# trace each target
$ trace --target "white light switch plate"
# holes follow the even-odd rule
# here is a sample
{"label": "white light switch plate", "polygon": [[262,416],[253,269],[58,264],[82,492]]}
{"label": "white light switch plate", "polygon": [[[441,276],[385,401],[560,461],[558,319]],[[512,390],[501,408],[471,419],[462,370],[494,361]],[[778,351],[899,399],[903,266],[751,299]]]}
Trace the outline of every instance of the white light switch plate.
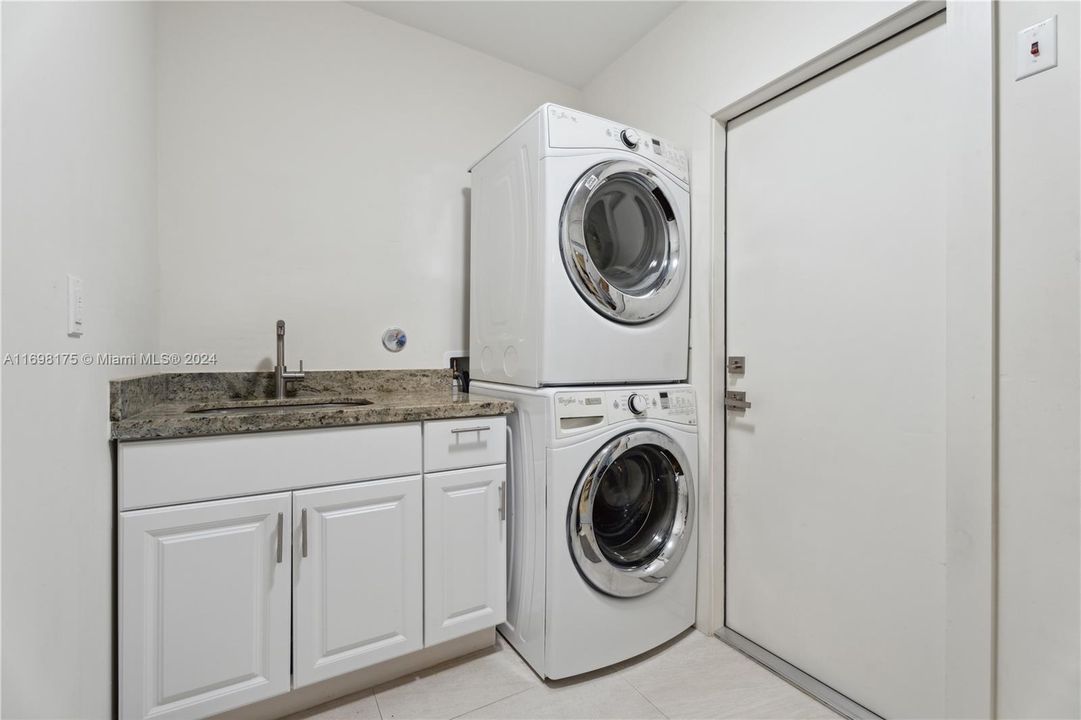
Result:
{"label": "white light switch plate", "polygon": [[[1057,66],[1057,14],[1041,22],[1020,31],[1017,37],[1017,80],[1022,79]],[[1038,54],[1033,53],[1034,44],[1038,49]]]}
{"label": "white light switch plate", "polygon": [[82,279],[68,274],[67,278],[68,300],[68,336],[79,337],[83,334],[84,320],[84,303]]}

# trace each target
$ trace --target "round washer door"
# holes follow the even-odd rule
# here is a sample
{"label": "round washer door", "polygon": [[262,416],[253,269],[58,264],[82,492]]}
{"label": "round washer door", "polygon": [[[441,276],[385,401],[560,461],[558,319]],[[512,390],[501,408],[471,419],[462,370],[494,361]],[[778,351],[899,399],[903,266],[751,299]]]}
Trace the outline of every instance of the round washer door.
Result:
{"label": "round washer door", "polygon": [[571,555],[582,577],[597,590],[616,597],[634,597],[653,591],[672,574],[684,555],[690,539],[694,515],[694,490],[692,476],[686,456],[681,449],[669,436],[655,430],[635,430],[612,439],[593,456],[583,471],[572,494],[568,516],[568,532]]}
{"label": "round washer door", "polygon": [[561,221],[561,252],[565,268],[575,288],[591,307],[608,319],[631,324],[646,322],[661,314],[676,300],[685,272],[684,248],[673,202],[658,173],[636,162],[619,160],[601,163],[590,169],[575,183],[564,205]]}

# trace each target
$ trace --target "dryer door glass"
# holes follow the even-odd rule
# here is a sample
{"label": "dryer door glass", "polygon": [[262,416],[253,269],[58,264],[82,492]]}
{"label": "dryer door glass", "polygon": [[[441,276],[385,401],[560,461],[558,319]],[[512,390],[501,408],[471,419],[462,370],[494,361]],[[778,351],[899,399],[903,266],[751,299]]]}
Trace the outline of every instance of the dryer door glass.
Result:
{"label": "dryer door glass", "polygon": [[595,190],[587,200],[584,215],[584,232],[587,251],[601,276],[612,286],[621,291],[633,295],[643,295],[654,289],[661,279],[666,268],[668,257],[668,236],[665,212],[647,187],[633,174],[613,176]]}
{"label": "dryer door glass", "polygon": [[625,323],[645,322],[663,313],[678,296],[684,270],[679,222],[665,180],[653,170],[630,161],[612,161],[597,165],[580,178],[568,197],[561,220],[561,250],[568,275],[582,297],[596,310],[608,318]]}
{"label": "dryer door glass", "polygon": [[571,552],[580,573],[593,587],[607,594],[622,597],[641,595],[659,586],[676,568],[688,545],[693,523],[693,486],[686,456],[671,438],[657,431],[639,430],[619,436],[604,446],[591,460],[580,477],[571,499],[568,533]]}

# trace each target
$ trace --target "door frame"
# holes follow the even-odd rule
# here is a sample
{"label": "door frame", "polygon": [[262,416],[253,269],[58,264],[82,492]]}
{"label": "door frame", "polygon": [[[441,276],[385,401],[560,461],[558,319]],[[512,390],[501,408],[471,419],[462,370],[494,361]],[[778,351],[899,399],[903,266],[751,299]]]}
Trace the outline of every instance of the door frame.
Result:
{"label": "door frame", "polygon": [[[947,389],[946,514],[946,715],[955,718],[995,717],[997,469],[997,284],[998,231],[996,219],[996,75],[995,10],[990,0],[932,0],[915,2],[711,115],[712,245],[711,289],[710,446],[712,539],[709,551],[713,558],[708,627],[723,637],[725,633],[725,426],[724,395],[726,383],[726,127],[731,120],[945,9],[951,96],[957,105],[946,126],[951,138],[948,184],[951,202],[948,210],[946,352]],[[840,711],[853,716],[861,714],[859,705],[846,706],[840,694]],[[791,677],[797,684],[809,677]],[[754,647],[738,648],[753,653]]]}

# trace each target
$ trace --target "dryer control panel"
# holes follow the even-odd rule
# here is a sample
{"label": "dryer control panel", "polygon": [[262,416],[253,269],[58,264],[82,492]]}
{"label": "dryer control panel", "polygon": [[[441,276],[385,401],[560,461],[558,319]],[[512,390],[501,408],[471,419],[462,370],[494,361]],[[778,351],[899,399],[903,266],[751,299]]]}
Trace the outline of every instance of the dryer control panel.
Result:
{"label": "dryer control panel", "polygon": [[661,388],[640,387],[615,390],[577,391],[557,392],[554,397],[556,427],[559,437],[588,430],[598,426],[633,420],[662,420],[692,426],[697,424],[696,407],[694,391],[689,388]]}
{"label": "dryer control panel", "polygon": [[547,105],[548,142],[552,148],[609,148],[633,152],[662,166],[685,183],[689,182],[687,153],[665,140],[635,128],[619,124],[590,114],[556,105]]}

